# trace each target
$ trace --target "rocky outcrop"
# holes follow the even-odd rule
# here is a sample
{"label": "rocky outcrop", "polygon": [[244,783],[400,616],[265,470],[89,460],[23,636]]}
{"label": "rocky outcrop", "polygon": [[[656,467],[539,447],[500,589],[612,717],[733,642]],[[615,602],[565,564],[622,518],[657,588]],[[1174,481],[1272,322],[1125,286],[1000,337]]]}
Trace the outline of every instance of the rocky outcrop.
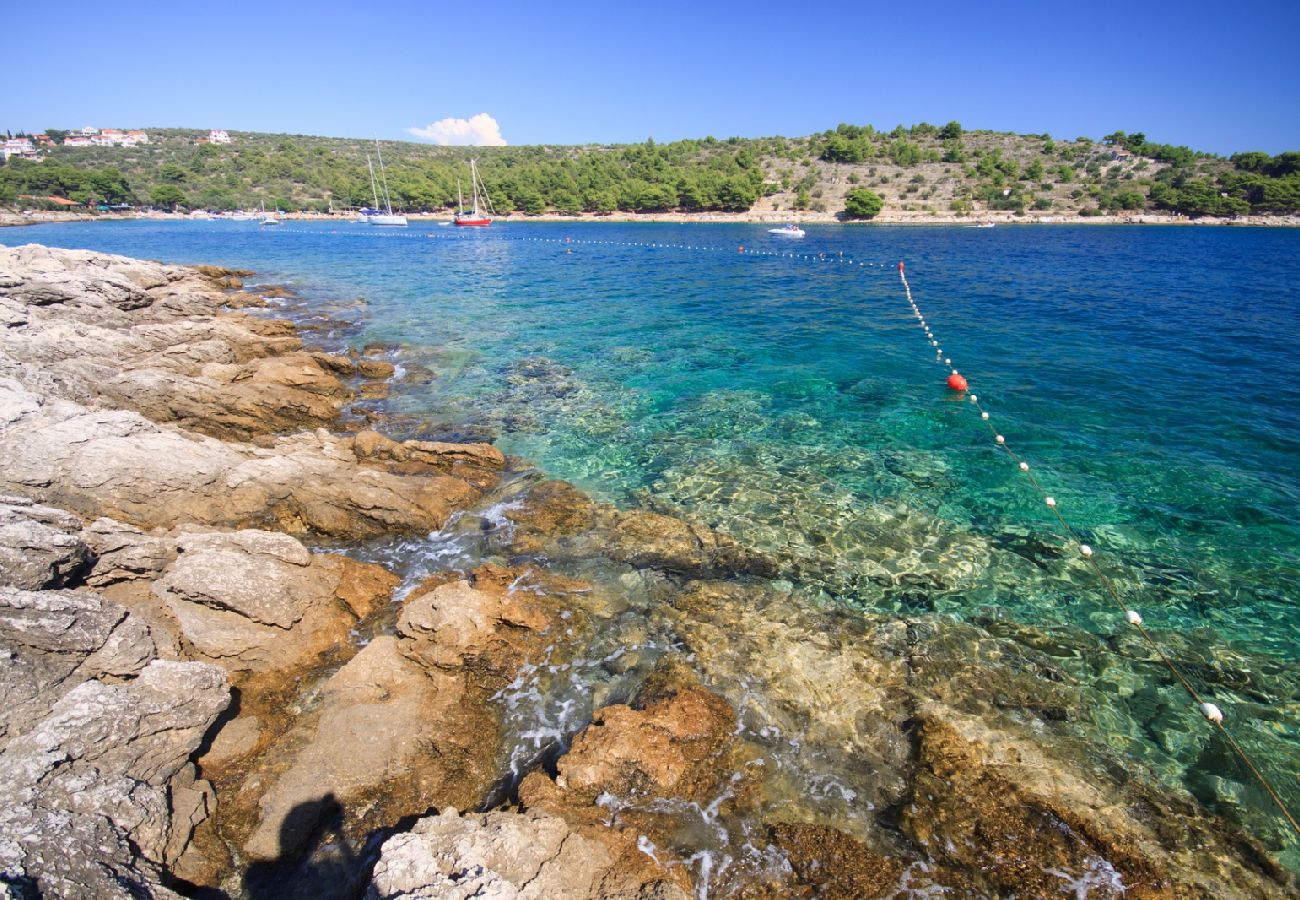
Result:
{"label": "rocky outcrop", "polygon": [[0,692],[6,699],[0,714],[0,741],[21,733],[45,716],[60,698],[86,680],[98,678],[124,679],[137,675],[156,655],[156,648],[149,628],[119,605],[106,600],[91,591],[25,591],[0,586],[0,653],[4,654],[0,672]]}
{"label": "rocky outcrop", "polygon": [[522,814],[506,812],[462,816],[452,807],[438,815],[423,818],[408,832],[391,837],[384,843],[367,895],[368,900],[398,900],[402,898],[440,898],[507,897],[522,900],[549,900],[553,898],[626,898],[630,900],[685,900],[692,895],[669,872],[637,848],[635,838],[624,847],[572,828],[562,819],[535,811]]}
{"label": "rocky outcrop", "polygon": [[153,661],[133,680],[118,685],[89,680],[68,691],[35,727],[5,742],[0,754],[0,866],[4,881],[36,896],[128,897],[169,894],[160,884],[164,867],[173,865],[185,851],[195,824],[205,816],[212,799],[209,786],[195,779],[190,758],[229,699],[222,670],[204,664]]}
{"label": "rocky outcrop", "polygon": [[86,542],[79,536],[81,521],[65,512],[18,497],[0,497],[0,585],[31,590],[63,586],[88,567],[91,554]]}
{"label": "rocky outcrop", "polygon": [[479,495],[478,488],[427,466],[420,474],[396,473],[360,463],[352,450],[352,439],[318,432],[277,439],[267,448],[195,436],[124,411],[91,411],[67,402],[47,403],[17,385],[0,383],[0,455],[7,463],[0,475],[0,491],[37,498],[90,519],[107,517],[144,528],[169,528],[184,522],[233,527],[268,525],[292,532],[312,532],[357,538],[398,531],[425,532],[439,528],[453,512]]}
{"label": "rocky outcrop", "polygon": [[231,533],[201,533],[181,535],[176,542],[179,555],[152,588],[174,617],[186,646],[196,658],[217,663],[235,675],[302,669],[328,651],[347,644],[348,631],[389,597],[398,580],[380,567],[338,556],[312,553],[293,537],[277,533],[247,530]]}
{"label": "rocky outcrop", "polygon": [[135,410],[158,422],[170,422],[211,435],[236,439],[332,424],[353,393],[338,378],[359,374],[352,361],[305,351],[291,324],[222,311],[231,276],[212,277],[190,269],[79,251],[54,250],[33,245],[14,249],[0,248],[0,299],[9,311],[10,327],[0,334],[0,350],[27,369],[30,386],[83,405]]}
{"label": "rocky outcrop", "polygon": [[497,721],[487,702],[490,695],[513,677],[517,667],[537,651],[557,619],[554,600],[542,593],[513,597],[509,588],[523,573],[487,566],[465,580],[450,581],[414,592],[405,602],[395,636],[377,636],[321,686],[319,703],[262,752],[228,813],[232,831],[243,835],[242,850],[252,858],[271,861],[291,858],[299,851],[330,809],[341,810],[344,834],[353,839],[435,805],[477,806],[495,779]]}

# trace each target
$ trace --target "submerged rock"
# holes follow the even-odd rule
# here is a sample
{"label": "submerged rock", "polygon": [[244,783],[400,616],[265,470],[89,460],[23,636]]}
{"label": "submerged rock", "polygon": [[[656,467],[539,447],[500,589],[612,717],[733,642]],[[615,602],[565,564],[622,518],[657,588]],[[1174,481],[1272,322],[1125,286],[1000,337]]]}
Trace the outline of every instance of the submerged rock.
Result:
{"label": "submerged rock", "polygon": [[775,576],[777,567],[768,556],[744,549],[729,537],[699,524],[644,510],[622,510],[593,502],[567,482],[545,482],[531,489],[518,505],[505,509],[505,516],[514,524],[513,547],[518,552],[562,559],[577,559],[603,557],[638,568],[650,568],[697,578],[713,578],[740,575]]}

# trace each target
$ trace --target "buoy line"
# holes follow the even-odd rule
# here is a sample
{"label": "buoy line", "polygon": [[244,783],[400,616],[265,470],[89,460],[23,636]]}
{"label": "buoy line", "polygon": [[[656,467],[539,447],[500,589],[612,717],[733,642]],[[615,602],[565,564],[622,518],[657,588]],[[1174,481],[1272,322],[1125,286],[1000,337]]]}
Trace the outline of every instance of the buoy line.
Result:
{"label": "buoy line", "polygon": [[[994,426],[989,413],[980,402],[977,393],[967,393],[968,401],[979,413],[981,421],[987,426],[996,447],[1005,453],[1025,476],[1071,540],[1076,544],[1080,556],[1094,572],[1107,594],[1123,614],[1126,622],[1135,628],[1192,699],[1201,715],[1216,727],[1235,753],[1270,797],[1295,834],[1300,837],[1300,827],[1274,787],[1224,725],[1224,713],[1217,705],[1204,699],[1144,625],[1143,617],[1123,601],[1113,583],[1100,566],[1094,550],[1065,519],[1055,498],[1048,493],[1031,469],[1030,465],[1016,453]],[[938,339],[913,298],[905,272],[904,263],[900,261],[897,266],[908,304],[936,355],[935,361],[948,369],[947,385],[953,390],[966,391],[969,386],[966,379],[953,365],[951,357],[945,355]]]}
{"label": "buoy line", "polygon": [[[557,238],[499,234],[492,235],[492,241],[549,244],[565,246],[598,246],[721,253],[732,253],[728,246],[698,244],[689,242],[594,240],[566,237]],[[741,244],[737,246],[736,253],[743,256],[776,259],[786,259],[829,264],[839,267],[877,270],[883,273],[891,268],[891,263],[858,260],[839,251],[808,253],[760,249]],[[333,229],[329,231],[282,226],[268,231],[259,229],[259,233],[355,237],[374,239],[427,241],[432,240],[456,241],[473,240],[466,237],[452,237],[459,232],[442,233],[434,232],[404,231]]]}

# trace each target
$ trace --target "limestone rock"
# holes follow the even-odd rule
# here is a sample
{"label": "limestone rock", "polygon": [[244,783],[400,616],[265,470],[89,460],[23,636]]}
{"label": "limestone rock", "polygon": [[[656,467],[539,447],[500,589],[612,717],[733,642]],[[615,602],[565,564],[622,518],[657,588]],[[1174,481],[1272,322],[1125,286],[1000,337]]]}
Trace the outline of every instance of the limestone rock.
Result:
{"label": "limestone rock", "polygon": [[[145,528],[169,528],[181,522],[237,527],[272,523],[284,530],[361,537],[397,531],[425,532],[439,528],[452,512],[478,495],[478,490],[463,480],[437,473],[395,474],[359,464],[347,441],[322,432],[279,439],[269,448],[217,441],[154,424],[132,412],[92,412],[65,402],[42,406],[35,397],[19,388],[9,394],[17,422],[0,433],[0,457],[8,461],[0,475],[0,491],[38,498],[89,518],[107,517]],[[0,383],[0,414],[6,407],[5,385]]]}
{"label": "limestone rock", "polygon": [[468,581],[459,580],[410,597],[405,604],[397,625],[398,633],[408,640],[408,652],[424,664],[445,669],[457,669],[472,661],[483,663],[490,669],[502,671],[517,663],[525,651],[510,638],[522,637],[525,632],[541,632],[549,626],[549,619],[533,604],[501,591],[486,590],[471,586]]}
{"label": "limestone rock", "polygon": [[490,897],[549,900],[607,897],[684,900],[691,895],[662,867],[636,850],[634,840],[607,840],[571,828],[564,820],[540,812],[461,815],[453,808],[420,820],[411,831],[392,836],[384,844],[366,896],[371,900],[396,900],[400,898],[454,898]]}
{"label": "limestone rock", "polygon": [[146,533],[140,529],[108,518],[98,518],[83,531],[83,537],[94,552],[94,563],[86,578],[88,584],[99,587],[118,583],[157,579],[176,555],[175,541],[163,537]]}
{"label": "limestone rock", "polygon": [[[344,643],[357,618],[356,610],[369,613],[378,595],[387,596],[396,580],[378,567],[310,553],[299,541],[285,534],[248,530],[230,533],[195,533],[178,537],[179,556],[153,588],[179,622],[183,637],[201,658],[220,664],[234,674],[300,668],[332,648]],[[366,580],[358,572],[375,569],[375,577]],[[342,588],[348,601],[338,594]]]}
{"label": "limestone rock", "polygon": [[193,663],[154,661],[134,680],[117,686],[89,680],[70,690],[34,728],[4,744],[0,757],[0,862],[6,883],[27,885],[45,896],[133,897],[146,894],[167,896],[168,891],[157,886],[161,870],[188,839],[197,809],[190,796],[196,787],[188,760],[229,699],[223,673],[216,667]]}
{"label": "limestone rock", "polygon": [[157,654],[149,629],[120,606],[89,591],[23,591],[0,586],[0,692],[6,699],[0,711],[0,740],[22,732],[46,715],[59,699],[87,679],[106,676],[120,678],[137,675]]}
{"label": "limestone rock", "polygon": [[90,550],[79,534],[82,524],[80,520],[62,511],[33,503],[25,499],[0,497],[0,585],[31,590],[64,586],[90,563]]}
{"label": "limestone rock", "polygon": [[[412,810],[427,808],[433,796],[449,796],[473,803],[489,778],[482,758],[475,760],[467,744],[480,744],[493,726],[467,717],[459,708],[464,688],[455,676],[428,675],[399,652],[396,639],[386,636],[376,638],[325,683],[319,714],[290,731],[267,759],[270,771],[256,773],[243,787],[256,792],[256,825],[242,846],[252,858],[268,860],[295,855],[318,822],[306,810],[324,812],[336,804],[360,813],[360,831],[394,822]],[[467,727],[475,737],[455,734]]]}

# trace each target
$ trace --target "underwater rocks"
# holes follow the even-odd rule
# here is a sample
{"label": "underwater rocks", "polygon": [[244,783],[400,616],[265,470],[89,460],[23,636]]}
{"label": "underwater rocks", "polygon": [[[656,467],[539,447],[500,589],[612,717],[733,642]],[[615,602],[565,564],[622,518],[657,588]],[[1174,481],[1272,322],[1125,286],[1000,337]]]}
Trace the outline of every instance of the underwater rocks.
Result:
{"label": "underwater rocks", "polygon": [[531,489],[518,504],[505,509],[504,515],[514,524],[513,547],[517,552],[555,559],[577,559],[600,556],[638,568],[648,568],[696,578],[712,578],[745,575],[769,577],[776,575],[776,563],[763,554],[747,550],[727,536],[699,524],[645,510],[620,510],[612,506],[594,502],[567,482],[544,482]]}

